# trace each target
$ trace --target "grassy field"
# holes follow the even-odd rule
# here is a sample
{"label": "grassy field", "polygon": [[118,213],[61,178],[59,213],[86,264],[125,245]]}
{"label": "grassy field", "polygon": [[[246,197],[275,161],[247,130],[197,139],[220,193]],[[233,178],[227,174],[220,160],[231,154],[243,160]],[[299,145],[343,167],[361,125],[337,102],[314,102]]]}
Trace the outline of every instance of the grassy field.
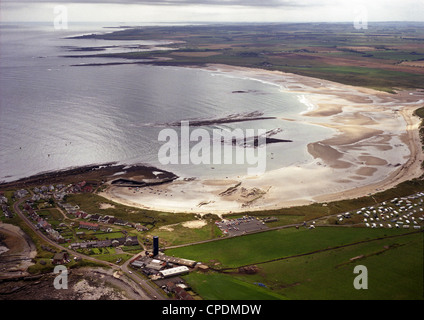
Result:
{"label": "grassy field", "polygon": [[424,107],[417,109],[415,112],[416,115],[423,119],[424,119]]}
{"label": "grassy field", "polygon": [[383,237],[404,234],[405,231],[397,229],[342,228],[334,227],[323,227],[311,230],[304,228],[297,229],[293,228],[283,229],[249,235],[185,247],[166,250],[167,254],[203,262],[214,268],[221,270],[240,267],[246,265],[255,264],[330,248],[367,241]]}
{"label": "grassy field", "polygon": [[[420,179],[415,179],[401,183],[395,187],[375,194],[371,196],[366,196],[358,198],[336,201],[323,204],[319,203],[316,204],[271,210],[252,211],[248,214],[258,217],[275,216],[280,220],[272,225],[273,226],[284,225],[294,223],[300,223],[304,221],[312,220],[324,216],[337,214],[351,211],[355,211],[360,208],[370,206],[399,197],[408,196],[418,192],[424,191],[424,181]],[[240,214],[230,214],[225,216],[229,218]]]}
{"label": "grassy field", "polygon": [[208,220],[206,225],[200,228],[192,228],[186,227],[181,223],[168,226],[167,228],[157,228],[152,231],[149,231],[147,234],[151,236],[158,236],[160,239],[161,246],[173,246],[183,244],[191,243],[199,241],[217,238],[221,237],[222,233],[219,228],[215,226],[214,220]]}
{"label": "grassy field", "polygon": [[216,273],[211,274],[195,273],[191,273],[183,278],[192,286],[196,293],[200,294],[203,299],[210,300],[279,300],[284,299],[284,297],[258,285],[244,281],[239,280],[229,275]]}
{"label": "grassy field", "polygon": [[[278,232],[270,232],[166,251],[166,253],[201,261],[221,270],[207,274],[193,273],[185,277],[197,293],[206,299],[245,299],[246,295],[259,300],[264,291],[278,299],[423,299],[423,232],[408,234],[398,230],[354,228],[322,228],[313,230],[282,230]],[[364,265],[368,268],[369,285],[368,290],[356,290],[353,286],[353,281],[356,276],[353,272],[355,265]],[[254,265],[259,268],[256,274],[248,275],[238,270],[241,265]],[[240,281],[250,289],[241,289]],[[361,256],[361,258],[353,261],[349,259]],[[260,282],[264,287],[257,286]]]}
{"label": "grassy field", "polygon": [[[84,36],[80,38],[98,38],[112,40],[169,40],[178,42],[167,46],[174,50],[163,50],[105,54],[97,54],[93,56],[119,57],[133,60],[160,57],[168,59],[154,62],[161,65],[202,65],[210,63],[219,63],[238,66],[277,70],[334,81],[346,84],[368,87],[393,93],[396,88],[424,88],[424,69],[403,63],[424,60],[424,29],[422,23],[371,23],[367,30],[357,30],[349,23],[301,23],[297,24],[244,24],[129,28],[105,34]],[[89,57],[94,55],[84,55]]]}
{"label": "grassy field", "polygon": [[[94,214],[97,213],[103,215],[111,215],[124,220],[136,223],[140,223],[152,227],[159,227],[165,224],[169,224],[178,223],[195,219],[193,214],[179,215],[172,213],[163,212],[139,209],[137,208],[125,206],[117,203],[112,202],[98,195],[90,193],[85,194],[71,194],[66,197],[66,202],[74,205],[78,205],[82,210],[90,214]],[[112,207],[105,209],[100,209],[102,204],[110,204]]]}
{"label": "grassy field", "polygon": [[[306,256],[262,264],[258,273],[254,275],[234,275],[237,279],[248,282],[261,282],[266,284],[270,290],[290,299],[392,299],[396,300],[405,299],[423,299],[423,233],[401,237],[384,239]],[[353,286],[354,278],[358,275],[353,273],[353,268],[358,265],[364,265],[368,272],[368,290],[356,290]],[[363,256],[363,258],[353,261],[349,260],[354,257]]]}

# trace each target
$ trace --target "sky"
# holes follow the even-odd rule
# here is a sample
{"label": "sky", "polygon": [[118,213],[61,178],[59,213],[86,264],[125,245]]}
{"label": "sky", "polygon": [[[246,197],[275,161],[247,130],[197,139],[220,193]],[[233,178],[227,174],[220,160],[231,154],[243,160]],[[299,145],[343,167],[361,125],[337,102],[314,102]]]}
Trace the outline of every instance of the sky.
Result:
{"label": "sky", "polygon": [[94,22],[142,23],[169,22],[349,22],[362,19],[369,21],[424,21],[424,0],[276,0],[163,0],[146,0],[142,1],[130,0],[67,0],[46,1],[40,0],[0,0],[0,22],[6,22],[23,21],[27,22],[34,21],[53,21],[65,15],[69,23],[89,21]]}

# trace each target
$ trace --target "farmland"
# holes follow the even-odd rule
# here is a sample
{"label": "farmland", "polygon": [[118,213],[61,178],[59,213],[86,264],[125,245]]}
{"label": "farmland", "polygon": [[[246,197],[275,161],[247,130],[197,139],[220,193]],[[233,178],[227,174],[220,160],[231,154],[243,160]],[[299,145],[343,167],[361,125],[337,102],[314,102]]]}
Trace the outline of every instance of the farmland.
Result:
{"label": "farmland", "polygon": [[403,233],[405,231],[381,229],[371,230],[363,228],[333,228],[318,228],[314,230],[290,228],[266,232],[213,242],[176,249],[166,250],[167,254],[172,255],[179,256],[209,264],[216,269],[224,269],[235,268],[246,265],[273,260],[320,250],[327,248],[333,248],[353,243],[356,243],[386,236],[395,236]]}
{"label": "farmland", "polygon": [[301,24],[269,24],[245,25],[241,24],[159,27],[134,27],[100,35],[92,34],[79,37],[112,40],[163,40],[174,41],[171,45],[167,44],[165,50],[139,51],[105,54],[81,55],[81,57],[119,57],[142,63],[139,59],[151,59],[147,62],[159,65],[202,65],[215,63],[282,71],[339,82],[345,84],[362,86],[389,92],[404,88],[423,88],[424,69],[419,66],[424,58],[424,35],[422,23],[371,23],[367,30],[356,30],[351,24],[343,23],[334,24],[328,23],[305,23]]}
{"label": "farmland", "polygon": [[[423,232],[409,234],[403,231],[382,229],[375,230],[359,228],[323,228],[312,230],[297,230],[293,228],[276,232],[268,232],[227,240],[185,248],[170,250],[166,253],[199,259],[215,268],[216,272],[211,271],[207,274],[193,273],[185,277],[199,294],[210,299],[224,299],[229,296],[233,299],[243,299],[245,290],[234,283],[244,283],[250,290],[257,289],[257,297],[253,292],[251,296],[260,299],[263,291],[281,299],[422,299],[423,273],[422,267],[423,253]],[[353,268],[357,265],[364,265],[368,268],[369,278],[369,290],[355,290],[353,286],[354,275]],[[252,274],[246,274],[241,268],[247,265],[254,265],[257,270]],[[229,276],[233,279],[226,281]]]}
{"label": "farmland", "polygon": [[[208,299],[226,299],[231,296],[235,299],[243,299],[245,293],[256,288],[259,292],[251,292],[251,296],[260,299],[264,290],[283,299],[422,299],[423,275],[422,262],[424,253],[422,226],[423,222],[422,205],[422,191],[407,197],[396,198],[356,210],[324,217],[288,228],[276,227],[274,230],[206,243],[167,250],[167,254],[181,256],[207,264],[211,270],[207,273],[193,273],[185,277],[198,293]],[[370,282],[374,285],[365,292],[353,288],[353,268],[358,265],[365,266],[370,274]],[[246,285],[249,289],[241,287],[240,281]]]}
{"label": "farmland", "polygon": [[[95,180],[91,189],[64,192],[63,201],[56,200],[53,194],[46,193],[44,200],[25,200],[19,208],[12,196],[16,188],[21,187],[35,196],[39,194],[32,187],[47,183],[47,175],[1,187],[14,216],[10,218],[5,213],[0,220],[18,225],[33,239],[37,254],[28,270],[32,275],[52,271],[54,254],[63,248],[85,258],[68,262],[69,268],[106,263],[115,268],[125,268],[131,258],[152,248],[152,236],[160,237],[160,248],[167,255],[203,262],[205,269],[191,269],[189,274],[181,277],[192,287],[194,292],[204,299],[249,299],[262,300],[285,299],[387,299],[395,300],[423,299],[423,260],[424,194],[418,198],[408,197],[424,190],[423,176],[404,182],[393,188],[358,198],[293,207],[276,207],[272,210],[248,211],[250,216],[259,221],[268,217],[274,218],[261,230],[243,230],[235,235],[219,229],[219,217],[214,214],[178,213],[127,206],[102,197],[101,190],[107,188],[98,170],[73,169],[67,176],[62,172],[56,173],[49,178],[64,185],[87,180]],[[108,57],[125,59],[115,63],[152,64],[166,66],[205,66],[209,64],[221,64],[286,72],[394,93],[402,89],[424,89],[424,23],[371,23],[368,30],[355,30],[351,24],[322,24],[269,24],[247,25],[242,24],[153,27],[126,27],[112,33],[84,35],[79,38],[118,40],[170,40],[163,50],[145,50],[107,54],[88,48],[79,51],[79,57]],[[369,290],[356,290],[352,284],[356,274],[352,271],[356,265],[366,266],[369,273]],[[225,219],[238,219],[246,213],[225,213]],[[26,224],[16,215],[21,209],[32,224]],[[59,236],[53,243],[39,236]],[[79,207],[73,212],[66,212],[65,205]],[[122,242],[124,238],[136,238],[137,243]],[[423,119],[423,107],[415,112]],[[97,229],[86,228],[89,220]],[[30,229],[32,225],[37,225],[37,231]],[[125,224],[115,222],[122,219]]]}
{"label": "farmland", "polygon": [[[168,255],[199,261],[208,266],[210,271],[193,270],[183,278],[191,287],[195,293],[204,299],[252,299],[256,300],[313,299],[422,299],[423,275],[423,188],[421,179],[403,183],[395,188],[366,197],[320,204],[249,213],[257,222],[267,217],[274,217],[264,228],[239,236],[226,235],[218,227],[217,215],[178,214],[138,209],[111,202],[95,193],[70,193],[65,196],[64,203],[56,203],[52,200],[41,199],[21,207],[30,217],[37,213],[39,218],[47,222],[65,238],[64,248],[74,248],[79,254],[120,266],[141,251],[150,248],[152,236],[159,236],[161,249]],[[2,217],[2,221],[16,221],[33,239],[39,252],[28,272],[37,274],[46,272],[53,267],[51,259],[55,250],[51,250],[16,217],[10,218]],[[369,290],[355,290],[353,286],[353,268],[357,265],[367,266],[369,274]],[[147,228],[136,232],[134,227],[117,225],[105,222],[108,216],[145,224]],[[100,230],[81,229],[78,225],[90,218],[79,215],[84,209],[97,219]],[[122,244],[102,245],[109,241],[119,242],[125,236],[136,236],[140,242],[136,245]],[[69,262],[71,268],[94,263],[83,260]],[[239,213],[225,217],[235,222],[245,219]],[[16,192],[6,191],[5,195],[11,199]],[[183,245],[177,248],[167,247]]]}

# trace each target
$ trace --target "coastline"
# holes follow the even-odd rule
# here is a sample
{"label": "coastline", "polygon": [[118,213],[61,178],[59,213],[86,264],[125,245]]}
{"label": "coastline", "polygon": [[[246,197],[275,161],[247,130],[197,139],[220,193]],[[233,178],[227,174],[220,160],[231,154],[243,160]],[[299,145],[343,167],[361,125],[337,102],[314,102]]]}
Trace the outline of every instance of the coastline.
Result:
{"label": "coastline", "polygon": [[25,188],[43,185],[62,183],[60,184],[75,183],[83,181],[88,181],[94,185],[101,185],[103,181],[117,181],[122,180],[130,184],[147,186],[172,181],[179,177],[171,172],[159,169],[150,165],[142,164],[125,164],[114,162],[98,164],[91,164],[83,166],[67,168],[59,170],[43,172],[13,181],[0,183],[0,190],[11,188]]}
{"label": "coastline", "polygon": [[99,195],[116,202],[146,209],[174,212],[186,212],[204,214],[211,212],[220,215],[228,213],[275,209],[285,207],[354,198],[371,194],[388,189],[404,181],[418,177],[422,174],[421,163],[424,159],[418,129],[421,120],[412,113],[424,102],[424,95],[413,94],[416,91],[402,91],[395,94],[391,94],[370,89],[345,85],[329,81],[276,71],[213,64],[201,69],[239,77],[244,77],[281,86],[281,90],[298,94],[308,109],[289,120],[303,122],[333,129],[334,134],[327,139],[320,141],[310,141],[307,151],[313,159],[308,163],[295,165],[267,172],[260,176],[240,176],[223,179],[198,180],[178,179],[170,183],[139,191],[111,186]]}
{"label": "coastline", "polygon": [[[345,85],[325,80],[276,71],[212,64],[201,69],[234,77],[247,78],[278,86],[281,90],[296,94],[301,102],[305,104],[306,110],[283,120],[300,122],[331,129],[332,134],[325,139],[316,142],[312,137],[304,153],[311,158],[307,163],[298,163],[267,172],[259,176],[233,176],[203,179],[188,177],[179,177],[163,168],[156,168],[149,165],[129,165],[114,163],[96,164],[50,172],[42,173],[15,181],[0,184],[1,190],[10,187],[28,187],[32,185],[86,180],[107,181],[108,188],[99,194],[109,200],[126,205],[145,209],[179,213],[218,214],[266,210],[355,198],[368,195],[391,188],[402,182],[421,176],[422,172],[421,164],[424,159],[419,132],[420,119],[413,112],[424,103],[424,93],[416,91],[400,91],[396,95],[370,89]],[[121,179],[121,186],[111,183]],[[165,173],[159,179],[156,172]],[[152,183],[142,182],[158,179]]]}

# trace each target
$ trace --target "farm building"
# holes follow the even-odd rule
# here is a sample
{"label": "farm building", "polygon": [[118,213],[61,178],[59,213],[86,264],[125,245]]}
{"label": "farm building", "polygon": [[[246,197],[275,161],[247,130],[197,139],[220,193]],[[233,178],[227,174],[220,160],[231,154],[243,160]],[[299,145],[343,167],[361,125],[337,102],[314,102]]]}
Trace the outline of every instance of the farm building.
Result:
{"label": "farm building", "polygon": [[180,266],[178,267],[172,268],[164,270],[159,271],[159,272],[164,278],[169,277],[180,275],[186,273],[190,272],[189,271],[188,267],[184,266]]}
{"label": "farm building", "polygon": [[163,261],[170,263],[181,265],[189,267],[194,268],[197,262],[196,261],[180,258],[173,257],[162,254],[159,254],[156,258]]}
{"label": "farm building", "polygon": [[142,261],[136,260],[132,262],[131,265],[132,267],[137,268],[141,268],[145,265],[144,264]]}

